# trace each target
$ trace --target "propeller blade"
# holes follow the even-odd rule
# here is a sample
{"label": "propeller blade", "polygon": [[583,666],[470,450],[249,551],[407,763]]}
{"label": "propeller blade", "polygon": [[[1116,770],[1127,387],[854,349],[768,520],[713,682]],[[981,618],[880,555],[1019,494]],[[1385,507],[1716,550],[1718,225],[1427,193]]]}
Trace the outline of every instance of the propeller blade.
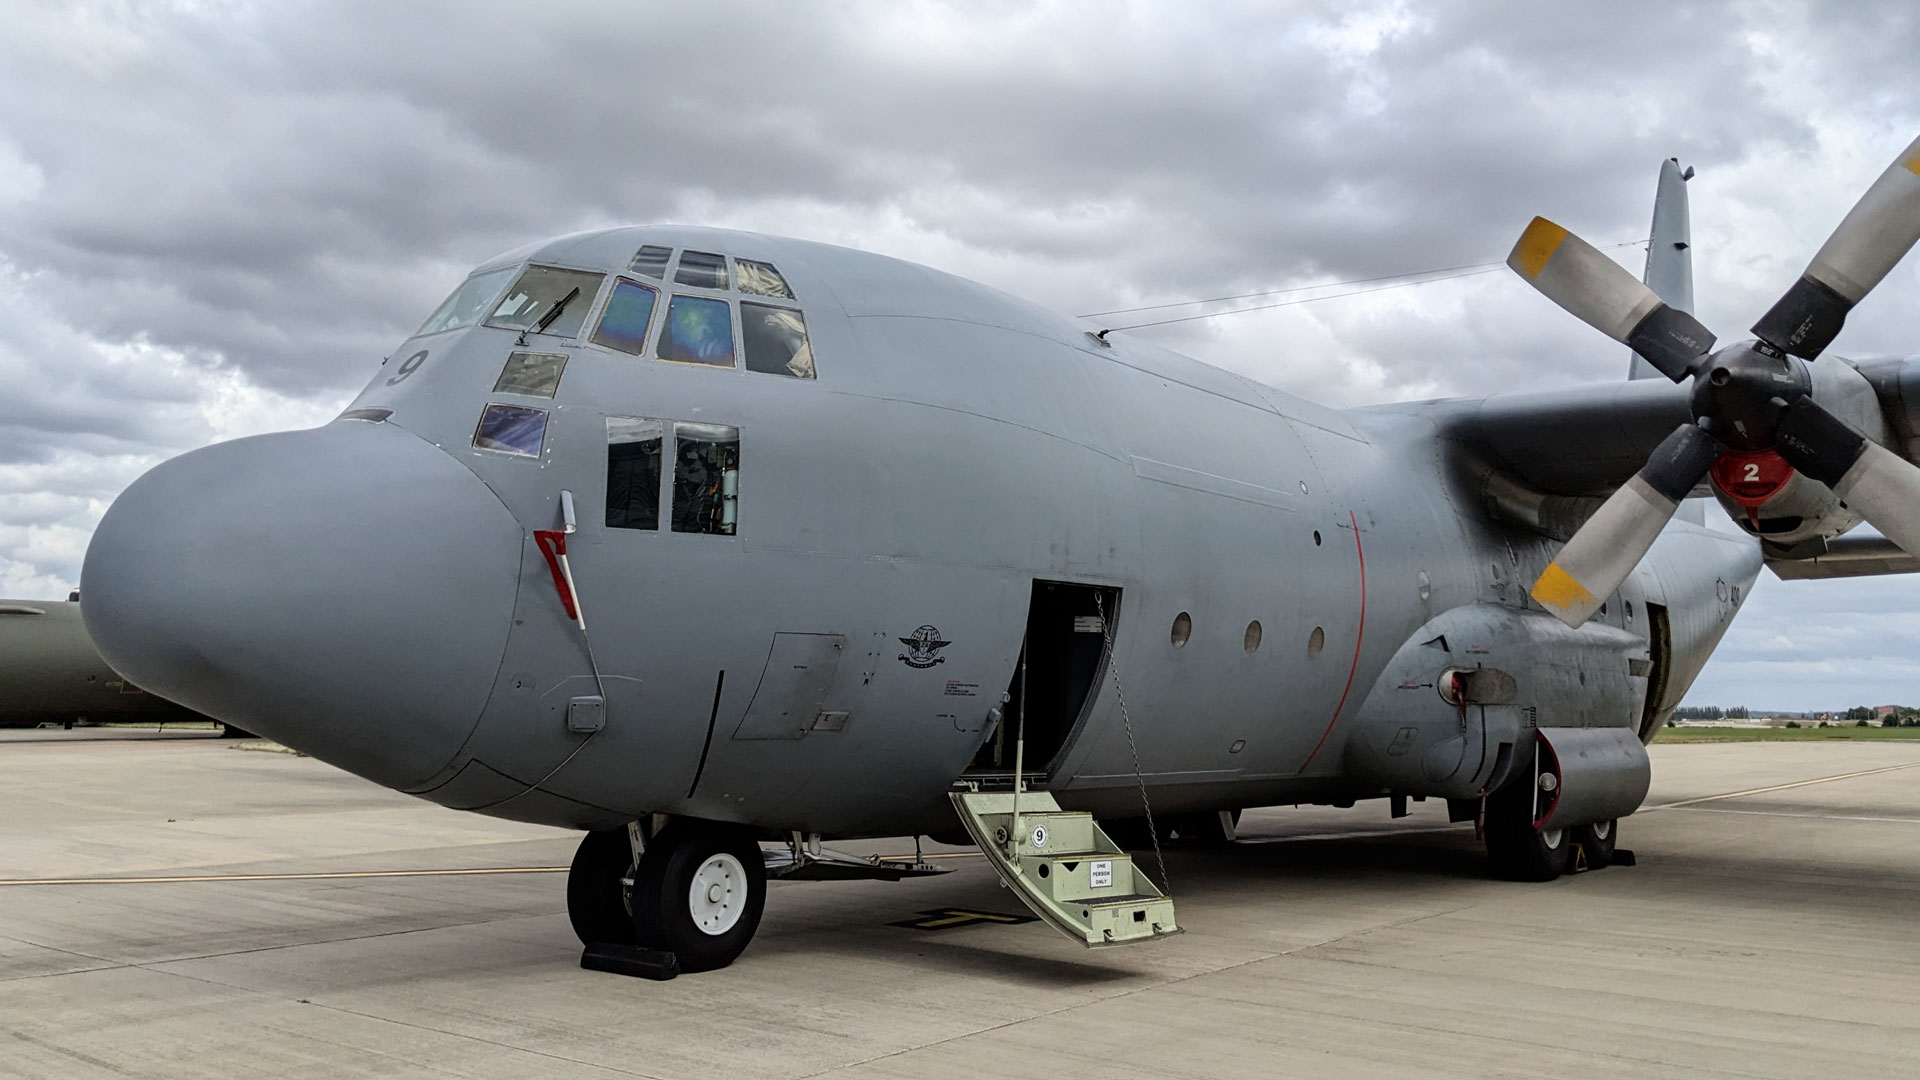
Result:
{"label": "propeller blade", "polygon": [[1718,442],[1701,427],[1685,423],[1664,439],[1640,471],[1611,495],[1569,541],[1531,589],[1531,596],[1571,628],[1582,626],[1631,573],[1689,493],[1707,473],[1722,450]]}
{"label": "propeller blade", "polygon": [[1651,289],[1593,246],[1548,219],[1536,217],[1521,235],[1506,263],[1545,296],[1584,322],[1633,349],[1676,383],[1686,378],[1697,358],[1711,349],[1716,337],[1689,314],[1666,305]]}
{"label": "propeller blade", "polygon": [[1756,336],[1789,354],[1811,360],[1818,356],[1840,332],[1847,313],[1875,287],[1920,238],[1920,139],[1915,139],[1879,177],[1844,218],[1799,279],[1752,329]]}
{"label": "propeller blade", "polygon": [[1831,487],[1837,497],[1907,553],[1920,556],[1920,469],[1868,438],[1806,396],[1788,409],[1777,430],[1778,451],[1796,470]]}

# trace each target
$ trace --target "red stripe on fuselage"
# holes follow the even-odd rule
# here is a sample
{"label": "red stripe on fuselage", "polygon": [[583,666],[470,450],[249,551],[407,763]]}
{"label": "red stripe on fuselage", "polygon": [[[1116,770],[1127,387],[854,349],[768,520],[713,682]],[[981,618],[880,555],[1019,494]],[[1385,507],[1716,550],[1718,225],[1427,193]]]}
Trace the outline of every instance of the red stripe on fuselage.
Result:
{"label": "red stripe on fuselage", "polygon": [[1355,538],[1359,575],[1359,612],[1355,646],[1352,662],[1341,697],[1321,737],[1296,773],[1304,772],[1317,755],[1330,735],[1349,697],[1358,666],[1364,634],[1366,611],[1366,574],[1363,548],[1356,514],[1350,510],[1349,514]]}

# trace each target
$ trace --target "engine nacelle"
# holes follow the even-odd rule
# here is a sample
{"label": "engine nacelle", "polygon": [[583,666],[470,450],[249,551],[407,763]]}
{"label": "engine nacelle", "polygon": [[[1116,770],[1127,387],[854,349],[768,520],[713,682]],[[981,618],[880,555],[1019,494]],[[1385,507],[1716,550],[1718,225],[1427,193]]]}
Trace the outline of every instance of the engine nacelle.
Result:
{"label": "engine nacelle", "polygon": [[[1731,518],[1745,531],[1781,548],[1817,539],[1831,539],[1860,524],[1863,518],[1841,504],[1828,486],[1796,473],[1773,449],[1724,453],[1709,475],[1714,494]],[[1821,406],[1882,445],[1896,445],[1882,403],[1869,379],[1845,359],[1829,356],[1806,366],[1812,396]]]}
{"label": "engine nacelle", "polygon": [[1730,517],[1746,532],[1777,545],[1788,546],[1816,538],[1831,539],[1861,523],[1861,517],[1842,505],[1829,487],[1795,472],[1776,451],[1724,453],[1710,473],[1714,494]]}

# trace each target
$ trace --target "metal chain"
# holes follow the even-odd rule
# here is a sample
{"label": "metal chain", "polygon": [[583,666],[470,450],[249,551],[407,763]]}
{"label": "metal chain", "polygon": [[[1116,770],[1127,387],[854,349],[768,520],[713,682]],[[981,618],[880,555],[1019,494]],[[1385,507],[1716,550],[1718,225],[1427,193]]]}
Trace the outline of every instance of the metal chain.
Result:
{"label": "metal chain", "polygon": [[1146,786],[1117,668],[1112,627],[1105,611],[1103,598],[1097,590],[1095,594],[1096,605],[1100,614],[1107,655],[1107,668],[1115,690],[1116,700],[1121,713],[1123,726],[1140,792],[1150,839],[1161,877],[1162,886],[1169,896],[1172,890],[1152,811]]}

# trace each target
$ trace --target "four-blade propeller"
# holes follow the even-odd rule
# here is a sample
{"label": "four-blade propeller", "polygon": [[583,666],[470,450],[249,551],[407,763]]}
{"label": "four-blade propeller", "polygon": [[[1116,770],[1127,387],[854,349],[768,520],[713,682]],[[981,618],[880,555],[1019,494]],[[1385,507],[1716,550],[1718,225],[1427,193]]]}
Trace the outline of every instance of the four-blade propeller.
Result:
{"label": "four-blade propeller", "polygon": [[1507,264],[1557,305],[1636,352],[1676,383],[1692,379],[1694,423],[1682,425],[1664,440],[1638,474],[1618,489],[1574,535],[1533,586],[1532,596],[1569,626],[1581,626],[1628,577],[1686,497],[1725,451],[1773,451],[1801,474],[1832,487],[1836,496],[1909,554],[1920,555],[1920,468],[1878,445],[1813,400],[1810,377],[1802,362],[1815,359],[1840,331],[1846,315],[1920,239],[1920,139],[1916,139],[1861,197],[1796,282],[1752,329],[1757,339],[1712,352],[1716,337],[1690,315],[1669,306],[1625,269],[1579,238],[1544,218],[1534,218],[1513,249]]}

